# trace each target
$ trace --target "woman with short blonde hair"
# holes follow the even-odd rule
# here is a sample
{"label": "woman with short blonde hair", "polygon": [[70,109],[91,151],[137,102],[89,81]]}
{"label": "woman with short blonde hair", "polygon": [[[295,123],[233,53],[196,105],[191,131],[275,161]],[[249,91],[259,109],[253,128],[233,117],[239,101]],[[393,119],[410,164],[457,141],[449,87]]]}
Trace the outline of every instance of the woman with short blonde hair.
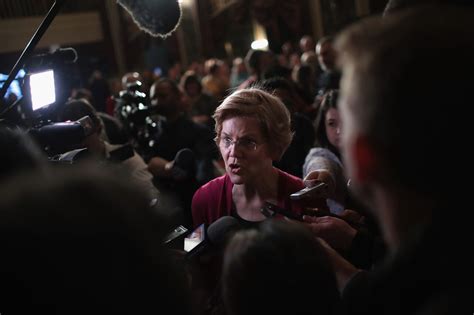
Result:
{"label": "woman with short blonde hair", "polygon": [[279,160],[290,144],[292,139],[291,124],[291,120],[289,112],[282,102],[276,97],[257,88],[252,88],[237,91],[227,98],[216,110],[214,116],[216,123],[215,129],[217,135],[215,140],[219,146],[222,123],[227,119],[238,116],[247,117],[255,117],[260,123],[262,134],[267,140],[270,147],[275,155],[275,160]]}
{"label": "woman with short blonde hair", "polygon": [[291,211],[301,213],[301,208],[297,205],[293,204],[289,198],[290,194],[304,188],[302,180],[273,167],[273,161],[279,160],[289,145],[292,138],[290,114],[282,102],[277,98],[262,90],[255,88],[251,88],[237,91],[227,97],[214,113],[216,135],[215,139],[224,160],[226,174],[208,183],[199,189],[194,196],[192,205],[193,223],[196,226],[203,223],[209,224],[223,216],[230,215],[235,217],[245,223],[252,225],[265,219],[260,210],[267,201]]}

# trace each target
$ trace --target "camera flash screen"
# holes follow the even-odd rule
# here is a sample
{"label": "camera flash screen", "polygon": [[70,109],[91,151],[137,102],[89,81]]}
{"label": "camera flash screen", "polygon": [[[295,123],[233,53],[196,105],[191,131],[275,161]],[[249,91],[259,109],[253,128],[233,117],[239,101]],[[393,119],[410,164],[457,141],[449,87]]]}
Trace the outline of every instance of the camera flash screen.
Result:
{"label": "camera flash screen", "polygon": [[34,111],[51,104],[56,101],[55,89],[54,74],[54,70],[50,70],[30,75],[30,87],[32,103],[32,107],[33,111]]}

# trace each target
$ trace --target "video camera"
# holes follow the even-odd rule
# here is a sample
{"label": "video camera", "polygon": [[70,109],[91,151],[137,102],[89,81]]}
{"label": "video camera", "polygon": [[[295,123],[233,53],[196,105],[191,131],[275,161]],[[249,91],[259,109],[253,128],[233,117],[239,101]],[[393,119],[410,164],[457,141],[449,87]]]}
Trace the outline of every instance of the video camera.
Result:
{"label": "video camera", "polygon": [[153,145],[153,138],[157,131],[157,124],[153,118],[153,114],[146,94],[140,91],[142,84],[139,80],[127,84],[126,89],[120,92],[118,97],[115,98],[116,106],[116,115],[122,122],[127,132],[132,138],[133,145],[136,151],[145,156]]}
{"label": "video camera", "polygon": [[49,157],[74,149],[81,147],[84,138],[92,132],[92,121],[87,116],[74,122],[54,123],[57,113],[67,100],[69,95],[68,76],[70,70],[68,66],[76,62],[78,53],[72,48],[61,48],[51,53],[35,55],[27,59],[22,66],[25,74],[23,78],[17,80],[20,84],[22,95],[10,106],[5,105],[1,107],[0,119],[11,125],[16,125],[28,130],[28,132],[37,142]]}

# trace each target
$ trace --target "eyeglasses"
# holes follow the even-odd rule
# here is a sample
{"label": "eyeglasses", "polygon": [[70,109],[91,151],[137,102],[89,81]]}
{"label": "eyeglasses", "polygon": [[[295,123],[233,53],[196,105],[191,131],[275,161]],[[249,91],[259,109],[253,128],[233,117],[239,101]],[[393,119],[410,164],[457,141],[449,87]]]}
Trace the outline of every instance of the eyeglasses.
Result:
{"label": "eyeglasses", "polygon": [[221,138],[220,143],[225,149],[228,149],[233,145],[240,147],[242,150],[249,151],[256,151],[256,150],[258,146],[257,142],[245,138],[236,140],[235,141],[228,137],[225,137]]}

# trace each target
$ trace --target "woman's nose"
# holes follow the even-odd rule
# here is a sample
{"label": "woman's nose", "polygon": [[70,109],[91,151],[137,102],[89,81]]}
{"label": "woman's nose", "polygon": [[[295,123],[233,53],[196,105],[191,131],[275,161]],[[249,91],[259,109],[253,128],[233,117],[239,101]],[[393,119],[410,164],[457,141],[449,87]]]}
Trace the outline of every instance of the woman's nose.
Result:
{"label": "woman's nose", "polygon": [[235,142],[233,143],[232,143],[228,149],[229,151],[229,155],[232,157],[241,157],[242,154],[240,148],[239,150],[239,145]]}

